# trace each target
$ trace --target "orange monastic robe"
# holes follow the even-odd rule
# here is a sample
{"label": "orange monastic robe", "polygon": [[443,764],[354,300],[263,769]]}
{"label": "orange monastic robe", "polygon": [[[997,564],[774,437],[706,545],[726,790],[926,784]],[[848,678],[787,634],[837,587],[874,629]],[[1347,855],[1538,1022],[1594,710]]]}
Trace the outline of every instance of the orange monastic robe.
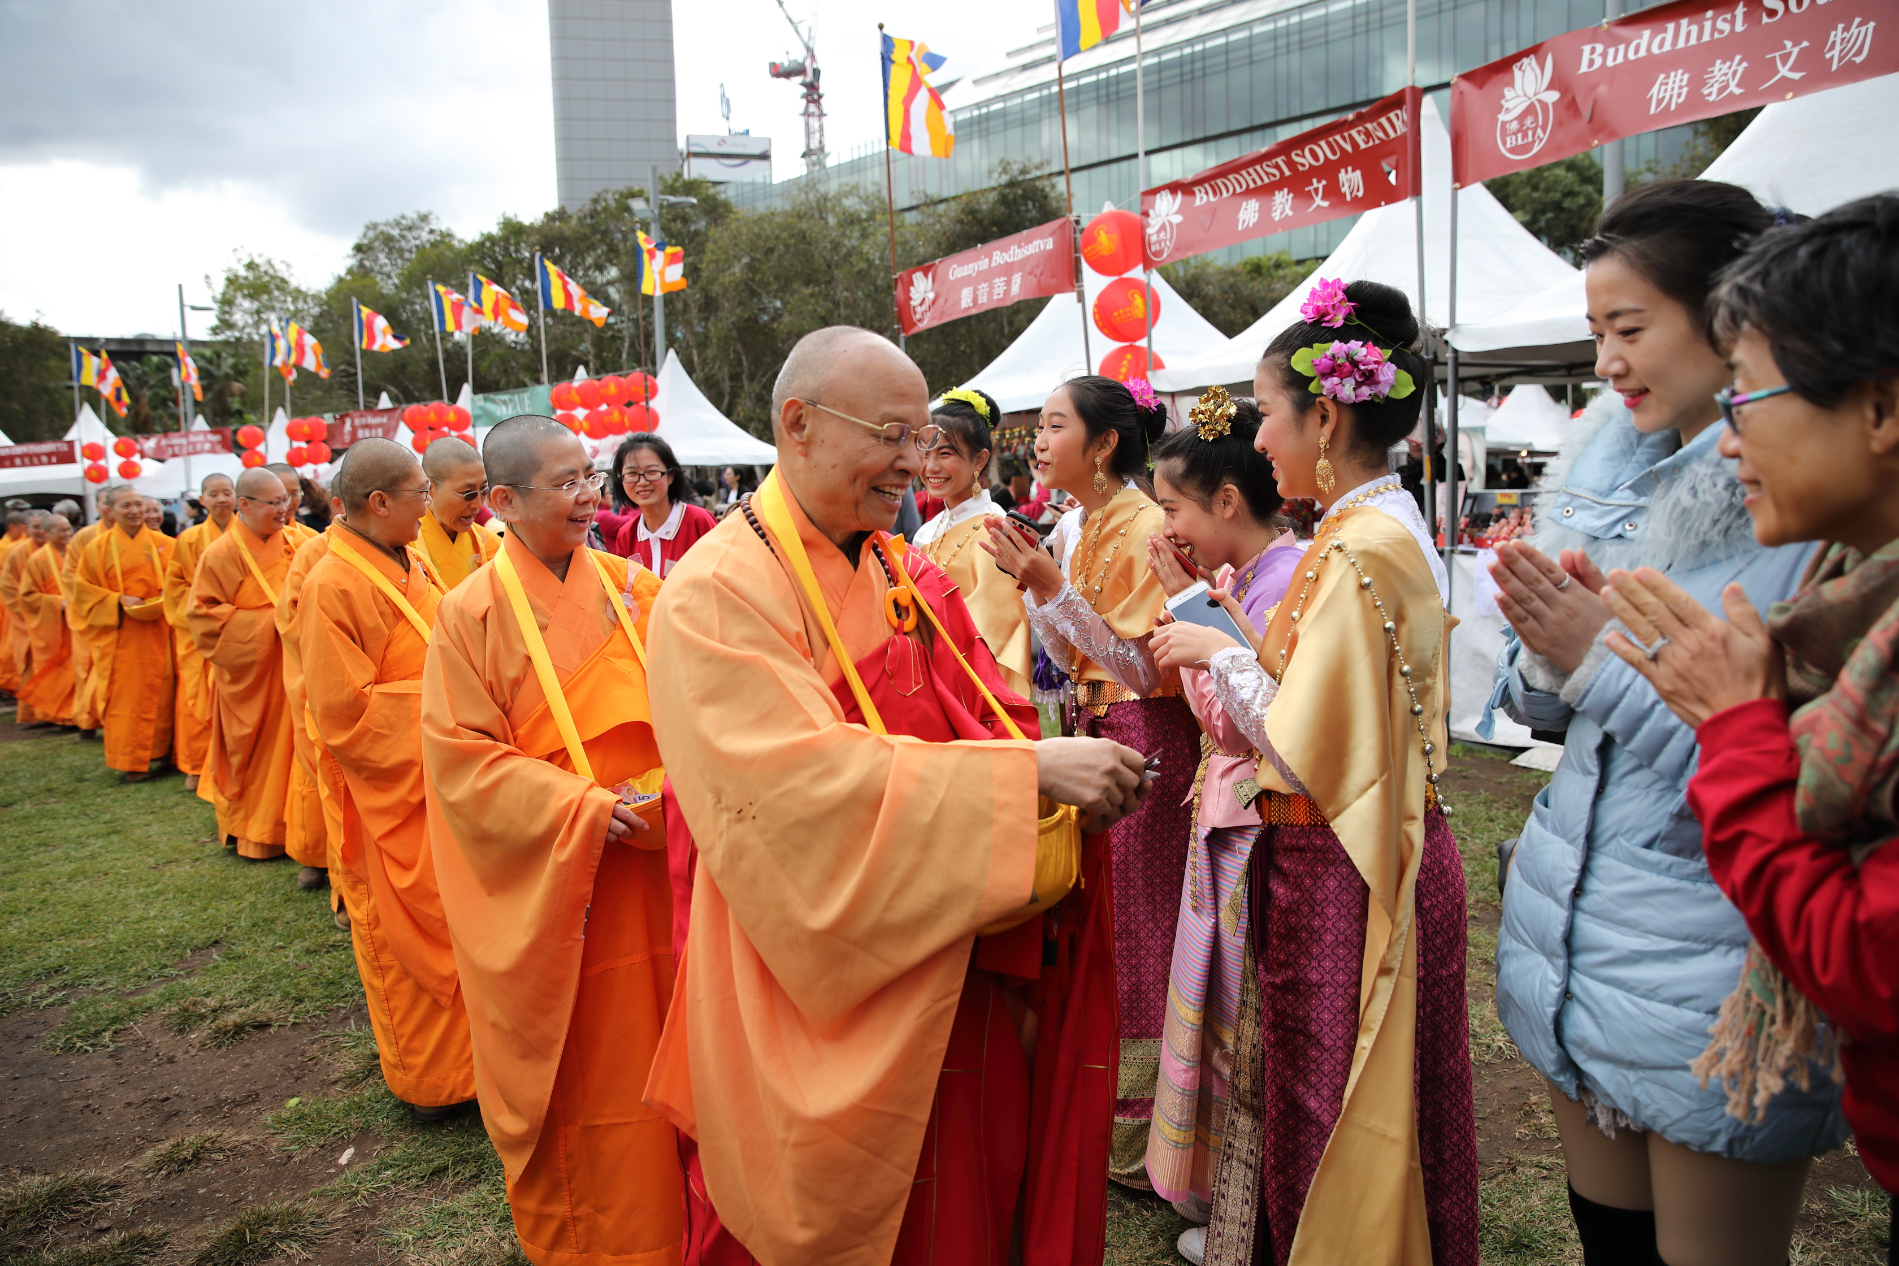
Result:
{"label": "orange monastic robe", "polygon": [[75,676],[74,724],[84,731],[96,730],[100,724],[92,676],[92,655],[90,642],[80,631],[82,627],[77,612],[70,603],[78,564],[92,541],[101,531],[103,524],[93,523],[78,529],[69,542],[61,572],[61,580],[69,596],[67,615],[69,627],[74,630],[73,647],[73,661]]}
{"label": "orange monastic robe", "polygon": [[483,564],[491,560],[500,546],[501,537],[479,523],[473,524],[453,540],[433,514],[424,514],[419,527],[417,546],[424,552],[442,586],[452,590]]}
{"label": "orange monastic robe", "polygon": [[[165,623],[161,589],[171,541],[144,528],[134,538],[116,525],[92,539],[78,565],[68,594],[74,623],[91,650],[91,698],[103,724],[106,766],[126,772],[143,772],[170,751],[174,698],[174,673],[169,624]],[[129,611],[119,602],[123,594],[147,600]]]}
{"label": "orange monastic robe", "polygon": [[[626,560],[581,549],[559,580],[510,534],[500,547],[515,566],[595,779],[578,776],[557,728],[495,565],[485,566],[441,600],[424,674],[421,717],[431,844],[474,1042],[476,1083],[485,1126],[503,1161],[517,1234],[535,1266],[671,1266],[680,1260],[683,1199],[675,1132],[642,1101],[642,1090],[672,990],[671,905],[663,832],[658,826],[624,844],[604,842],[616,796],[606,788],[650,771],[659,763],[648,719],[645,671],[613,614],[591,558],[603,560],[616,587],[628,587]],[[630,594],[641,638],[659,583],[643,568],[633,575]]]}
{"label": "orange monastic robe", "polygon": [[[439,592],[412,554],[406,571],[346,527],[333,525],[324,539],[329,543],[302,586],[295,639],[305,673],[301,679],[322,748],[332,753],[344,776],[344,832],[331,878],[349,908],[352,939],[386,1083],[397,1098],[423,1107],[460,1103],[476,1098],[470,1033],[431,852],[425,803],[419,723],[421,680],[428,643],[423,632],[350,560],[352,555],[391,584],[426,625],[433,623]],[[298,562],[313,551],[314,543],[299,551]]]}
{"label": "orange monastic robe", "polygon": [[295,761],[291,769],[285,812],[285,849],[302,866],[330,868],[342,836],[340,773],[336,773],[330,789],[330,803],[326,806],[322,785],[326,752],[315,736],[315,726],[308,711],[298,633],[300,596],[308,574],[329,550],[328,532],[311,535],[296,551],[285,578],[274,614],[274,623],[282,644],[285,697],[291,725]]}
{"label": "orange monastic robe", "polygon": [[187,610],[187,623],[199,652],[211,666],[212,700],[209,752],[198,794],[216,806],[219,835],[238,838],[240,854],[260,860],[284,855],[285,815],[293,757],[290,713],[285,699],[281,647],[274,620],[276,604],[296,549],[309,532],[294,525],[262,539],[239,519],[202,554]]}
{"label": "orange monastic robe", "polygon": [[209,748],[210,704],[209,669],[191,637],[185,618],[196,570],[205,549],[226,531],[209,518],[184,530],[175,540],[165,577],[164,600],[166,620],[171,624],[177,679],[174,731],[174,763],[185,774],[201,775]]}
{"label": "orange monastic robe", "polygon": [[[31,643],[18,601],[25,563],[39,548],[28,535],[10,546],[0,558],[0,608],[6,615],[6,634],[0,650],[7,662],[8,678],[18,684],[12,687],[17,695],[32,676]],[[22,725],[33,724],[44,720],[25,698],[18,701],[16,723]]]}
{"label": "orange monastic robe", "polygon": [[64,556],[49,544],[36,550],[26,562],[19,597],[21,616],[31,642],[32,677],[21,684],[20,699],[31,705],[40,720],[70,725],[73,713],[74,679],[72,664],[72,633],[65,616],[65,594],[59,578]]}
{"label": "orange monastic robe", "polygon": [[[18,668],[10,653],[0,653],[0,688],[16,694],[22,682]],[[0,604],[0,652],[10,652],[12,644],[12,617],[3,604]],[[16,546],[25,546],[31,539],[23,533],[20,537],[0,537],[0,568],[4,568],[4,561],[14,550]],[[17,724],[27,724],[30,709],[23,709],[17,718]]]}

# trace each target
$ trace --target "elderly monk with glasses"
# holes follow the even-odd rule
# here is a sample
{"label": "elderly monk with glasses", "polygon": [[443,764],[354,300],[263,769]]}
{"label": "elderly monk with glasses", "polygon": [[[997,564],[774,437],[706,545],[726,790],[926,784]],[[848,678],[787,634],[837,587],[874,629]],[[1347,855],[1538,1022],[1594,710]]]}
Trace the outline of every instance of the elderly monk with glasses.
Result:
{"label": "elderly monk with glasses", "polygon": [[102,525],[75,568],[69,614],[76,636],[89,646],[92,700],[103,724],[107,767],[125,772],[127,782],[149,778],[152,765],[169,755],[172,739],[175,678],[169,626],[164,619],[163,581],[172,541],[145,526],[143,500],[131,486],[117,486],[101,497]]}
{"label": "elderly monk with glasses", "polygon": [[890,535],[905,492],[938,435],[919,368],[887,338],[835,326],[802,338],[782,368],[772,397],[778,467],[672,571],[652,619],[652,717],[669,778],[666,814],[680,973],[646,1098],[681,1130],[687,1182],[687,1263],[847,1264],[1100,1261],[1118,1054],[1105,830],[1146,796],[1143,755],[1106,739],[1039,739],[1035,708],[1009,690],[951,582],[926,556]]}
{"label": "elderly monk with glasses", "polygon": [[447,590],[457,587],[476,569],[493,558],[500,545],[500,537],[475,520],[487,500],[488,482],[479,452],[466,440],[450,437],[436,440],[424,453],[421,466],[428,488],[428,511],[421,521],[417,543],[438,580]]}

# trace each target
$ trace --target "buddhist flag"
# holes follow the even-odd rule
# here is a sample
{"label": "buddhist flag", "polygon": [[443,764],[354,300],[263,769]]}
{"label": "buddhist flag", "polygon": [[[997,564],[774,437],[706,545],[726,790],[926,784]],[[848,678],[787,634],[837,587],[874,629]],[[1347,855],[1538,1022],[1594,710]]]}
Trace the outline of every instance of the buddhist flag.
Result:
{"label": "buddhist flag", "polygon": [[93,387],[120,418],[125,417],[129,409],[129,397],[123,383],[108,356],[103,350],[97,355],[73,345],[73,374],[80,385]]}
{"label": "buddhist flag", "polygon": [[469,302],[478,310],[485,321],[518,332],[527,330],[526,313],[510,294],[485,277],[471,271],[469,283]]}
{"label": "buddhist flag", "polygon": [[479,329],[480,314],[462,295],[439,283],[431,283],[430,300],[435,329],[439,331],[474,333]]}
{"label": "buddhist flag", "polygon": [[565,273],[543,257],[538,257],[539,277],[543,309],[569,310],[591,321],[598,327],[603,325],[611,310],[593,299]]}
{"label": "buddhist flag", "polygon": [[1117,31],[1121,15],[1125,11],[1131,12],[1134,4],[1145,0],[1055,0],[1060,59],[1064,60],[1105,40]]}
{"label": "buddhist flag", "polygon": [[286,328],[284,338],[288,346],[289,363],[299,367],[309,369],[326,379],[331,375],[320,343],[297,323],[291,321]]}
{"label": "buddhist flag", "polygon": [[200,402],[204,399],[199,372],[192,357],[180,340],[175,345],[179,368],[180,384],[190,386],[195,400]]}
{"label": "buddhist flag", "polygon": [[296,369],[289,342],[284,333],[278,326],[273,316],[267,324],[266,368],[275,367],[287,383],[296,377]]}
{"label": "buddhist flag", "polygon": [[668,293],[686,289],[688,284],[683,272],[683,248],[667,246],[665,242],[652,240],[642,230],[635,230],[641,257],[641,294]]}
{"label": "buddhist flag", "polygon": [[[902,152],[948,158],[954,147],[953,125],[939,95],[925,78],[943,64],[946,58],[930,52],[922,42],[894,38],[886,34],[882,38],[882,69],[886,103],[887,145]],[[1112,6],[1117,0],[1104,0]]]}
{"label": "buddhist flag", "polygon": [[352,300],[354,316],[354,336],[357,346],[362,350],[381,352],[390,352],[407,347],[409,340],[396,334],[386,318]]}

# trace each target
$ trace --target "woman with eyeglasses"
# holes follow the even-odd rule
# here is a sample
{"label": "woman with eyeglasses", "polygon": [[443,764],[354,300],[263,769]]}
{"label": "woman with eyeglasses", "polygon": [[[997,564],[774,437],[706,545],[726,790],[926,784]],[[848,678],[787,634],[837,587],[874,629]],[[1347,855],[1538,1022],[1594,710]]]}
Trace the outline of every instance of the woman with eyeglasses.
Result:
{"label": "woman with eyeglasses", "polygon": [[986,517],[986,551],[1024,586],[1028,618],[1054,667],[1074,683],[1074,709],[1065,729],[1118,741],[1159,762],[1153,795],[1110,830],[1122,1061],[1109,1173],[1118,1183],[1149,1189],[1145,1164],[1182,878],[1187,864],[1192,815],[1190,792],[1200,756],[1199,726],[1183,697],[1177,675],[1158,668],[1148,643],[1167,596],[1148,564],[1148,540],[1163,529],[1163,513],[1140,481],[1146,480],[1151,447],[1166,429],[1167,411],[1143,379],[1128,385],[1100,375],[1072,379],[1049,395],[1038,418],[1034,466],[1042,485],[1068,490],[1080,504],[1051,538],[1061,542],[1059,562],[1006,518]]}
{"label": "woman with eyeglasses", "polygon": [[611,473],[612,495],[616,505],[624,507],[626,517],[608,544],[613,553],[636,559],[661,579],[695,542],[717,525],[712,513],[692,503],[687,479],[669,444],[656,434],[642,432],[628,435],[616,450]]}
{"label": "woman with eyeglasses", "polygon": [[1005,682],[1026,700],[1032,698],[1033,647],[1026,613],[1013,580],[997,569],[991,556],[980,548],[988,517],[1007,514],[990,495],[983,478],[993,452],[990,423],[1001,414],[993,398],[978,389],[964,388],[944,393],[931,418],[942,430],[936,444],[925,452],[921,476],[927,494],[945,507],[921,525],[912,542],[946,572],[963,598],[978,629],[994,655]]}
{"label": "woman with eyeglasses", "polygon": [[1611,387],[1585,412],[1585,431],[1544,475],[1533,542],[1504,542],[1491,569],[1513,635],[1502,655],[1492,703],[1540,733],[1561,735],[1565,751],[1551,783],[1538,797],[1506,866],[1497,954],[1499,1015],[1519,1049],[1546,1081],[1567,1165],[1571,1208],[1587,1260],[1776,1266],[1786,1260],[1811,1159],[1844,1142],[1838,1090],[1821,1068],[1804,1089],[1797,1081],[1744,1117],[1730,1114],[1722,1086],[1703,1082],[1710,1033],[1748,958],[1748,926],[1714,883],[1685,793],[1699,759],[1694,733],[1605,642],[1620,626],[1601,596],[1607,570],[1650,566],[1705,605],[1736,584],[1760,607],[1793,593],[1811,550],[1804,543],[1765,548],[1754,540],[1741,488],[1717,447],[1724,429],[1715,395],[1732,376],[1703,309],[1715,279],[1776,217],[1743,189],[1712,181],[1656,181],[1618,197],[1583,248],[1588,321],[1598,346],[1596,371]]}

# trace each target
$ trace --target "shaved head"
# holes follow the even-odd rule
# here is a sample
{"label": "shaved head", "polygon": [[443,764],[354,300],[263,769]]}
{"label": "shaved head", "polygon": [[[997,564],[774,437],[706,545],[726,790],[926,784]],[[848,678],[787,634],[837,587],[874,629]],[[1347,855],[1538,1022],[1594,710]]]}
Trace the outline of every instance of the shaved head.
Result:
{"label": "shaved head", "polygon": [[422,470],[431,481],[440,481],[451,477],[467,465],[480,465],[484,463],[481,453],[467,441],[452,437],[437,440],[428,447],[422,458]]}
{"label": "shaved head", "polygon": [[543,415],[520,415],[506,420],[489,431],[484,440],[481,456],[490,485],[520,488],[530,485],[555,445],[573,440],[573,433],[561,423]]}
{"label": "shaved head", "polygon": [[138,495],[132,485],[115,485],[105,491],[101,500],[102,504],[109,507],[116,505],[121,495],[126,494]]}
{"label": "shaved head", "polygon": [[235,490],[238,496],[256,500],[268,500],[276,498],[283,490],[283,484],[277,475],[267,467],[248,468],[240,474],[235,482]]}
{"label": "shaved head", "polygon": [[278,463],[268,463],[263,469],[277,475],[280,479],[286,476],[297,479],[298,474],[295,468],[286,463]]}
{"label": "shaved head", "polygon": [[219,485],[232,485],[231,477],[225,474],[215,472],[206,476],[201,483],[201,492],[207,492]]}
{"label": "shaved head", "polygon": [[822,399],[824,379],[846,354],[865,344],[880,344],[894,352],[898,350],[887,338],[862,328],[851,326],[831,326],[814,331],[801,338],[789,354],[774,384],[772,400],[774,434],[782,422],[785,402],[793,398]]}
{"label": "shaved head", "polygon": [[358,441],[349,448],[333,483],[333,493],[342,500],[346,515],[359,516],[365,512],[369,496],[376,491],[391,492],[419,487],[420,477],[417,460],[410,450],[390,440],[371,438]]}
{"label": "shaved head", "polygon": [[67,499],[56,503],[51,509],[51,513],[57,514],[76,524],[81,513],[79,504],[73,500]]}
{"label": "shaved head", "polygon": [[[6,513],[6,524],[9,528],[17,526],[24,526],[26,521],[25,511],[13,510]],[[109,499],[104,503],[109,504]]]}

